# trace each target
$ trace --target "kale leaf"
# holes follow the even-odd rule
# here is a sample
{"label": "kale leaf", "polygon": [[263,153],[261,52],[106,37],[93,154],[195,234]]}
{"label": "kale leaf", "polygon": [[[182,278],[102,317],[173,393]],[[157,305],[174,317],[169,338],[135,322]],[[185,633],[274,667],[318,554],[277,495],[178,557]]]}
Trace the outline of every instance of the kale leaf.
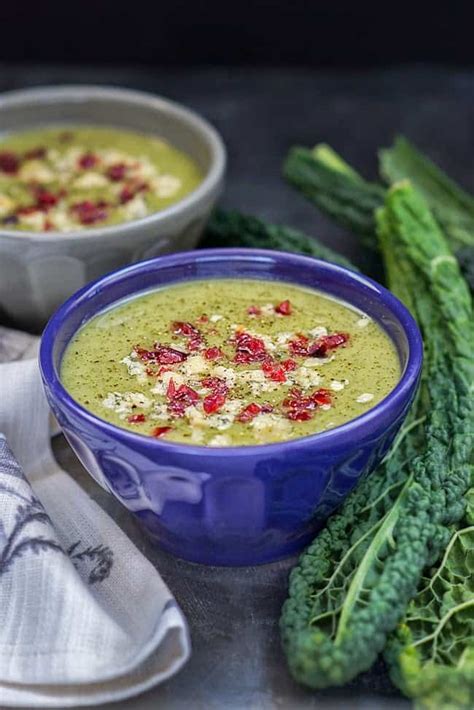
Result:
{"label": "kale leaf", "polygon": [[434,563],[448,543],[452,525],[463,516],[464,496],[469,484],[473,437],[474,325],[471,299],[455,258],[451,254],[442,233],[426,205],[408,183],[391,188],[376,219],[389,287],[405,301],[416,317],[424,335],[426,349],[423,381],[416,406],[383,465],[354,491],[303,555],[290,577],[289,597],[284,606],[281,621],[282,638],[290,669],[297,680],[316,688],[343,684],[371,665],[405,612],[410,599],[414,596],[424,568]]}

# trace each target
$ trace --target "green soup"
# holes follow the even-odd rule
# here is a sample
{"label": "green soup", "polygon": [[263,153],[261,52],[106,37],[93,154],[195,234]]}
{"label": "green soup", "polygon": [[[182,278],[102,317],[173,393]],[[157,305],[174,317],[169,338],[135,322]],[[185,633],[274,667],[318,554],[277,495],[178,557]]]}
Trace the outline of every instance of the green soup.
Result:
{"label": "green soup", "polygon": [[163,209],[180,200],[197,187],[202,180],[201,171],[191,158],[164,141],[155,137],[123,130],[95,127],[78,126],[65,128],[45,128],[11,135],[0,143],[0,223],[11,229],[34,231],[68,231],[115,224],[141,218]]}
{"label": "green soup", "polygon": [[101,418],[134,432],[178,442],[210,446],[233,446],[262,444],[305,436],[336,427],[360,415],[380,402],[395,386],[400,376],[400,360],[388,335],[365,314],[313,290],[277,282],[229,279],[191,282],[150,292],[119,304],[89,321],[74,337],[64,355],[60,376],[65,387],[80,404]]}

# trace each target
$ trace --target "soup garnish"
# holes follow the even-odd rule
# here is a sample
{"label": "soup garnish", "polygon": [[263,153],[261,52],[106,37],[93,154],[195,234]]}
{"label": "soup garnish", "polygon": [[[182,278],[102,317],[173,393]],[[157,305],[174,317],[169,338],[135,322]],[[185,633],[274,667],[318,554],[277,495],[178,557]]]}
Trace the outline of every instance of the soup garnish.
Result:
{"label": "soup garnish", "polygon": [[62,382],[76,400],[99,417],[132,431],[177,442],[214,446],[262,444],[310,435],[342,424],[372,408],[392,390],[400,376],[399,358],[388,335],[368,316],[319,292],[280,282],[229,279],[190,282],[150,292],[119,304],[89,321],[74,337],[64,355],[61,372]]}
{"label": "soup garnish", "polygon": [[197,187],[202,180],[201,172],[191,158],[159,138],[130,131],[109,128],[78,126],[79,127],[46,128],[10,135],[0,143],[0,224],[6,228],[27,231],[70,231],[110,225],[141,218],[163,209],[180,200]]}

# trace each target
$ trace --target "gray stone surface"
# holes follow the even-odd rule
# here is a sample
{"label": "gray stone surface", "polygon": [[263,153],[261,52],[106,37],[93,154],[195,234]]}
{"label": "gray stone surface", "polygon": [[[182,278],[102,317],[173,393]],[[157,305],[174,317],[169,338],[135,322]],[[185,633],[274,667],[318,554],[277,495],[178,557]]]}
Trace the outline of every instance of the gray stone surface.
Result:
{"label": "gray stone surface", "polygon": [[[171,72],[127,68],[101,69],[13,66],[0,66],[0,90],[26,86],[76,82],[108,83],[157,92],[185,103],[205,114],[220,129],[229,150],[228,185],[222,204],[304,229],[355,259],[360,259],[356,240],[330,223],[280,180],[281,160],[291,143],[329,142],[367,176],[376,177],[376,148],[389,142],[396,132],[406,133],[467,187],[474,187],[474,171],[471,153],[474,143],[474,76],[467,73],[417,67],[364,73],[325,73],[300,70],[261,70],[217,69]],[[408,706],[391,684],[381,663],[343,689],[312,693],[294,685],[286,669],[279,644],[277,620],[286,591],[287,576],[294,560],[253,568],[228,569],[203,567],[180,561],[149,545],[127,512],[88,477],[62,438],[55,440],[55,452],[61,464],[72,473],[121,526],[160,571],[189,619],[194,650],[190,663],[174,679],[136,699],[121,703],[119,707],[143,710],[160,707],[176,710],[195,709],[346,708],[399,708]]]}

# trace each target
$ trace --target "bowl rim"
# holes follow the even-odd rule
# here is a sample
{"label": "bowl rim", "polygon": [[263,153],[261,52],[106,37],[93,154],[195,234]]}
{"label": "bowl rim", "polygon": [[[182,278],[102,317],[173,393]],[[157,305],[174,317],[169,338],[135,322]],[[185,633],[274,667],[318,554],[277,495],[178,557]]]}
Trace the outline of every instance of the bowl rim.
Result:
{"label": "bowl rim", "polygon": [[[417,323],[404,304],[387,289],[368,277],[342,266],[311,257],[273,250],[242,248],[219,248],[182,252],[158,257],[135,263],[113,271],[88,284],[76,292],[53,314],[42,335],[39,352],[40,369],[44,383],[61,403],[105,433],[132,445],[137,444],[170,454],[182,454],[213,457],[274,455],[278,453],[288,453],[309,445],[345,443],[349,440],[359,441],[358,432],[391,408],[401,407],[417,387],[423,362],[423,342]],[[72,312],[78,303],[94,293],[99,288],[107,288],[120,278],[158,266],[168,267],[195,260],[220,261],[223,257],[227,260],[247,258],[252,261],[258,260],[277,261],[325,270],[360,287],[371,290],[382,300],[387,310],[395,317],[405,333],[408,345],[408,355],[405,367],[395,387],[373,408],[341,425],[325,431],[279,442],[241,446],[211,447],[203,445],[185,444],[157,439],[146,435],[133,432],[106,421],[86,409],[69,394],[57,375],[53,357],[53,348],[56,334],[65,319]],[[177,283],[186,282],[187,279],[180,279]]]}
{"label": "bowl rim", "polygon": [[172,115],[177,122],[183,123],[201,133],[209,147],[211,156],[209,167],[202,181],[194,190],[177,202],[159,211],[151,213],[144,217],[117,224],[82,230],[44,232],[21,230],[8,230],[0,226],[0,237],[50,243],[59,240],[78,240],[127,234],[131,228],[138,229],[153,225],[157,226],[193,212],[197,206],[204,201],[219,187],[224,175],[227,159],[226,149],[220,134],[208,120],[193,110],[180,103],[155,94],[120,87],[82,84],[46,86],[9,91],[0,94],[0,120],[3,107],[19,107],[32,100],[59,104],[63,100],[73,100],[79,103],[90,98],[100,98],[119,103],[125,102],[140,107],[146,107]]}

